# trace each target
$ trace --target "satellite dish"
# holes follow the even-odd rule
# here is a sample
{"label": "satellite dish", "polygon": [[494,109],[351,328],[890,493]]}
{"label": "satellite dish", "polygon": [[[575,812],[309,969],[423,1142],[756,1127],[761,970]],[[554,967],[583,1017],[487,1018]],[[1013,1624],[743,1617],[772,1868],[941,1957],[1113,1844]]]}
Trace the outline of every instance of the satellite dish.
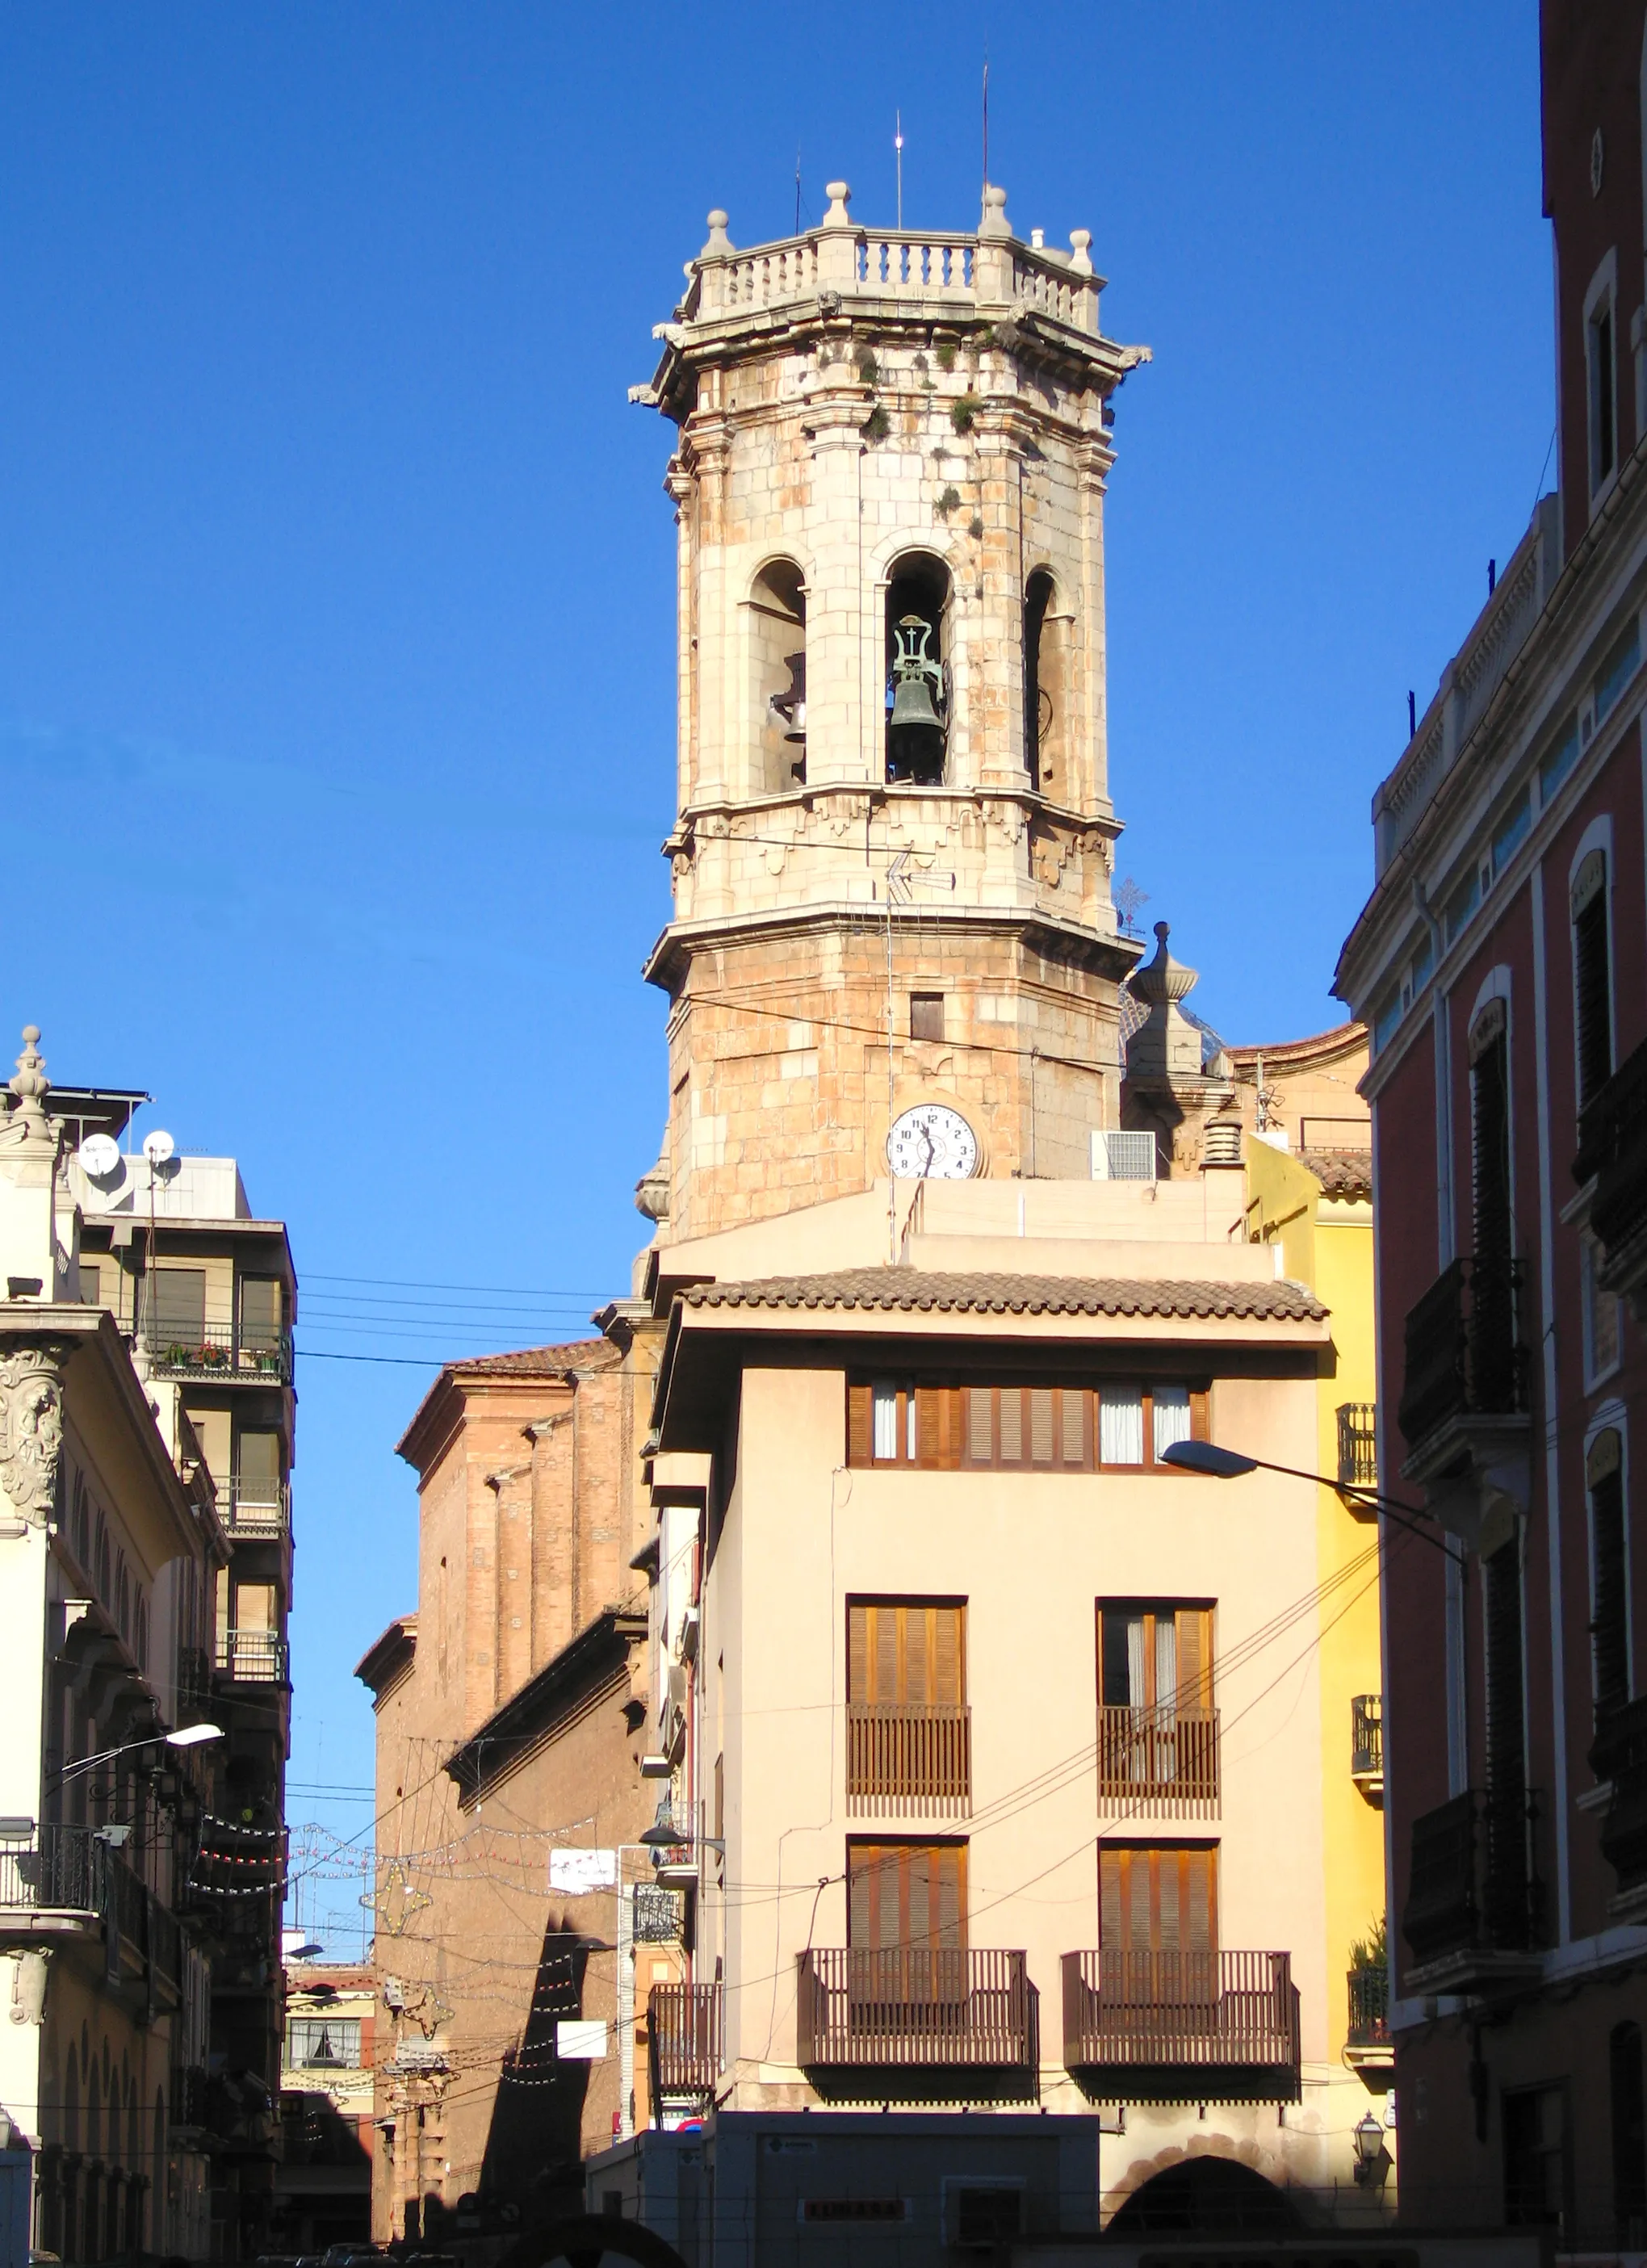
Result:
{"label": "satellite dish", "polygon": [[157,1129],[148,1134],[143,1142],[143,1154],[152,1168],[169,1163],[174,1153],[173,1138],[165,1130]]}
{"label": "satellite dish", "polygon": [[116,1142],[106,1132],[93,1132],[84,1140],[77,1152],[77,1160],[83,1172],[91,1179],[102,1179],[114,1175],[120,1168],[121,1154]]}

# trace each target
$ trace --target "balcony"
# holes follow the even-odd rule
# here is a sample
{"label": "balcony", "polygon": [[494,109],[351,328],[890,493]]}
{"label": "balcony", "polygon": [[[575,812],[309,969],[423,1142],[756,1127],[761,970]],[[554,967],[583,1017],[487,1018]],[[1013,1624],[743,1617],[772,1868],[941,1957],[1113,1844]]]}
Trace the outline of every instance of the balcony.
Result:
{"label": "balcony", "polygon": [[921,1708],[894,1704],[854,1704],[848,1707],[847,1794],[849,1815],[966,1815],[971,1809],[970,1711],[967,1706]]}
{"label": "balcony", "polygon": [[162,1318],[156,1325],[145,1322],[140,1336],[151,1368],[156,1375],[219,1384],[254,1384],[267,1387],[290,1384],[292,1375],[292,1342],[290,1330],[265,1325],[247,1326],[230,1316],[197,1318],[184,1327]]}
{"label": "balcony", "polygon": [[105,1979],[111,1989],[125,1991],[151,2017],[181,2005],[182,1940],[175,1916],[161,1903],[97,1829],[43,1824],[25,1842],[0,1843],[0,1951],[19,1951],[33,1946],[99,1945]]}
{"label": "balcony", "polygon": [[1298,2001],[1286,1953],[1083,1951],[1062,1956],[1064,2065],[1091,2099],[1140,2102],[1299,2101],[1302,2088]]}
{"label": "balcony", "polygon": [[680,1984],[653,1986],[649,1997],[647,2022],[650,2095],[655,2119],[665,2102],[702,2102],[713,2095],[723,2066],[723,2001],[720,1985]]}
{"label": "balcony", "polygon": [[[1336,1412],[1337,1442],[1337,1477],[1341,1485],[1371,1490],[1378,1488],[1377,1436],[1377,1404],[1351,1403],[1338,1406]],[[1368,1516],[1375,1516],[1374,1508],[1366,1506]]]}
{"label": "balcony", "polygon": [[217,1492],[217,1513],[228,1535],[238,1540],[276,1540],[288,1534],[290,1527],[290,1484],[261,1476],[247,1477],[236,1475]]}
{"label": "balcony", "polygon": [[1352,1698],[1352,1737],[1350,1774],[1355,1784],[1369,1801],[1381,1806],[1385,1786],[1382,1746],[1382,1694],[1362,1694]]}
{"label": "balcony", "polygon": [[1599,1841],[1603,1855],[1617,1877],[1618,1889],[1609,1909],[1612,1918],[1621,1921],[1647,1918],[1647,1697],[1612,1712],[1599,1726],[1590,1759],[1599,1781],[1611,1786]]}
{"label": "balcony", "polygon": [[1408,1896],[1401,1925],[1415,1961],[1405,1980],[1409,1990],[1423,1992],[1467,1991],[1537,1974],[1540,1894],[1528,1846],[1535,1812],[1533,1798],[1496,1799],[1471,1790],[1413,1822]]}
{"label": "balcony", "polygon": [[230,1629],[218,1636],[215,1663],[217,1675],[236,1683],[285,1686],[288,1682],[288,1643],[282,1636],[269,1631]]}
{"label": "balcony", "polygon": [[1361,2072],[1393,2068],[1393,2058],[1388,2021],[1388,1979],[1386,1965],[1356,1968],[1347,1972],[1348,2018],[1344,2060]]}
{"label": "balcony", "polygon": [[1600,1089],[1581,1117],[1579,1151],[1571,1170],[1580,1185],[1594,1181],[1589,1215],[1590,1226],[1604,1250],[1599,1278],[1605,1289],[1631,1299],[1639,1316],[1647,1300],[1647,1042],[1643,1042]]}
{"label": "balcony", "polygon": [[1519,1342],[1518,1316],[1524,1274],[1518,1261],[1486,1265],[1461,1257],[1447,1268],[1407,1315],[1405,1375],[1398,1420],[1410,1447],[1402,1476],[1424,1485],[1429,1511],[1474,1550],[1480,1546],[1483,1518],[1495,1504],[1511,1503],[1526,1509],[1530,1491],[1527,1349]]}
{"label": "balcony", "polygon": [[969,2102],[1033,2100],[1038,2091],[1037,2001],[1022,1951],[905,1947],[884,1949],[854,1948],[810,1949],[798,1955],[798,2061],[820,2095],[836,2099],[958,2100]]}
{"label": "balcony", "polygon": [[1192,1817],[1216,1815],[1219,1803],[1218,1712],[1165,1712],[1121,1705],[1106,1705],[1099,1709],[1098,1754],[1100,1804],[1109,1807],[1124,1804],[1136,1815]]}
{"label": "balcony", "polygon": [[212,2128],[211,2084],[208,2072],[202,2066],[173,2066],[171,2074],[170,2102],[170,2125],[173,2135],[183,2147],[189,2147],[194,2140],[203,2138]]}

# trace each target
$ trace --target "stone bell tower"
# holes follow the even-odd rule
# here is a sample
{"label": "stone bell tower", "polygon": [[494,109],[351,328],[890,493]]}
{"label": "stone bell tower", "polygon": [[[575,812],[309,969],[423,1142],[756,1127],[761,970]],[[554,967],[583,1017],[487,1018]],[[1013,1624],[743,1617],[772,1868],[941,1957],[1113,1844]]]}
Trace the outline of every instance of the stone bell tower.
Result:
{"label": "stone bell tower", "polygon": [[[1115,821],[1107,780],[1103,520],[1113,390],[1147,353],[1106,339],[1086,231],[1063,253],[1014,236],[1001,188],[988,188],[976,235],[865,230],[852,220],[845,183],[833,183],[824,221],[809,234],[739,252],[715,211],[651,385],[632,390],[680,428],[666,484],[678,509],[679,711],[678,815],[669,840],[674,913],[645,971],[670,996],[670,1112],[665,1153],[640,1194],[673,1241],[863,1189],[886,1175],[890,1123],[901,1171],[1085,1177],[1093,1130],[1119,1124],[1118,988],[1139,949],[1118,933],[1110,890]],[[941,1105],[938,1149],[908,1138],[905,1112]]]}

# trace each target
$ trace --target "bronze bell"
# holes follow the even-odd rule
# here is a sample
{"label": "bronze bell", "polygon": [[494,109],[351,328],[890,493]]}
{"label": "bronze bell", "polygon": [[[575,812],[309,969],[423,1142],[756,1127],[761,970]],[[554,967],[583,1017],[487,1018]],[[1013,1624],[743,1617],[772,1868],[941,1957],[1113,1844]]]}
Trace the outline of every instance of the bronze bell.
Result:
{"label": "bronze bell", "polygon": [[942,693],[942,668],[926,652],[932,627],[918,615],[906,615],[895,628],[896,652],[893,666],[893,701],[887,725],[887,778],[932,784],[941,779],[945,731],[934,699],[934,692]]}

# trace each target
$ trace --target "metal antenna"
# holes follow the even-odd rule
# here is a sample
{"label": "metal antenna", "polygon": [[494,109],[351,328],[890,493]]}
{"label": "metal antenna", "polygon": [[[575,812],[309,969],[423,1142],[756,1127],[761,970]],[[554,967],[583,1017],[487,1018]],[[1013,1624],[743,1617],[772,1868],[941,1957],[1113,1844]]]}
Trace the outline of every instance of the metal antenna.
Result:
{"label": "metal antenna", "polygon": [[801,223],[801,152],[798,145],[795,180],[796,199],[794,235],[799,236]]}
{"label": "metal antenna", "polygon": [[987,191],[989,182],[989,62],[986,51],[982,76],[982,133],[983,189]]}
{"label": "metal antenna", "polygon": [[897,228],[901,232],[902,228],[902,153],[904,143],[901,132],[901,110],[895,113],[894,148],[896,156],[897,191]]}

